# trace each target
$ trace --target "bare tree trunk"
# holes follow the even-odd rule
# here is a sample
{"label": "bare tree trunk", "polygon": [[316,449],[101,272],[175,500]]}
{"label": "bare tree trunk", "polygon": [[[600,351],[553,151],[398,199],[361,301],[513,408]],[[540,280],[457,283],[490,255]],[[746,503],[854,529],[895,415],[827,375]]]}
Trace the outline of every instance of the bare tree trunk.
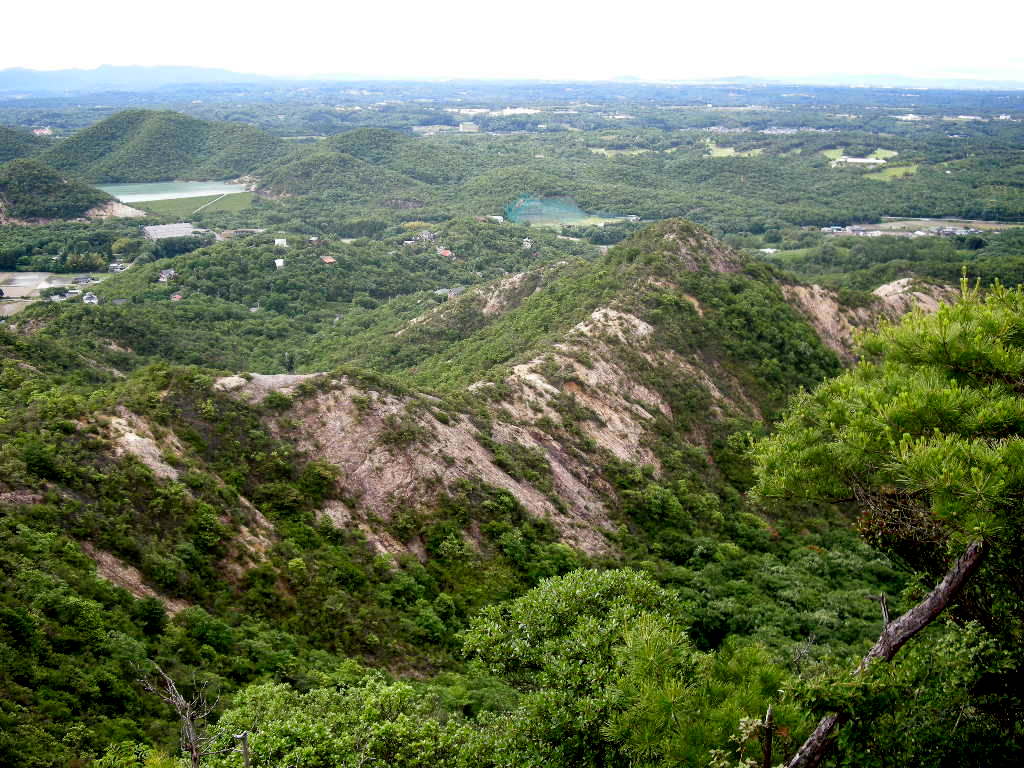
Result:
{"label": "bare tree trunk", "polygon": [[215,738],[205,733],[205,722],[217,703],[210,704],[205,696],[206,683],[201,684],[197,693],[190,699],[181,694],[173,679],[153,662],[153,667],[157,674],[157,678],[145,678],[141,680],[146,691],[155,694],[164,701],[174,707],[181,724],[181,750],[189,756],[192,768],[201,768],[202,758],[208,755],[226,751],[232,749],[212,750],[211,745]]}
{"label": "bare tree trunk", "polygon": [[771,705],[769,704],[762,726],[762,768],[771,768],[773,747],[774,729],[773,709]]}
{"label": "bare tree trunk", "polygon": [[[875,659],[890,661],[903,645],[934,620],[959,593],[979,567],[986,551],[984,543],[979,540],[971,543],[953,567],[925,599],[886,626],[878,640],[861,661],[854,674],[859,674]],[[833,713],[824,717],[787,765],[787,768],[816,768],[825,756],[831,744],[831,737],[834,730],[845,722],[846,716],[841,713]]]}

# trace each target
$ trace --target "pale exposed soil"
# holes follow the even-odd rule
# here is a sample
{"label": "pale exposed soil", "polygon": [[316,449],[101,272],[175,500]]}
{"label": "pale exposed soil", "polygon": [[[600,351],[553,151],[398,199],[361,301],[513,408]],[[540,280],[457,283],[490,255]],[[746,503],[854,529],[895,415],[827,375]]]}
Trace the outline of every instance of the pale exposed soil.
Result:
{"label": "pale exposed soil", "polygon": [[84,553],[96,563],[97,575],[109,582],[126,590],[138,599],[150,597],[158,599],[164,606],[168,614],[172,616],[190,606],[187,601],[162,595],[144,582],[142,575],[135,567],[122,561],[114,555],[98,548],[90,542],[82,542],[81,546]]}
{"label": "pale exposed soil", "polygon": [[146,212],[129,206],[116,200],[111,200],[106,203],[94,207],[86,212],[85,217],[91,219],[122,218],[131,218],[146,217]]}
{"label": "pale exposed soil", "polygon": [[220,390],[234,393],[251,403],[260,403],[270,392],[277,392],[287,395],[293,394],[297,385],[303,381],[323,376],[323,374],[274,374],[270,375],[253,373],[245,376],[234,376],[222,377],[215,382],[214,387]]}
{"label": "pale exposed soil", "polygon": [[935,312],[940,304],[955,300],[959,291],[949,286],[922,284],[908,277],[879,287],[872,292],[879,299],[874,306],[851,308],[840,305],[837,295],[832,291],[817,285],[781,285],[785,299],[806,316],[824,344],[837,353],[842,360],[849,362],[854,360],[854,336],[857,330],[873,328],[882,317],[893,321],[916,307],[926,312]]}
{"label": "pale exposed soil", "polygon": [[878,287],[872,293],[878,296],[895,316],[900,316],[916,308],[931,314],[939,309],[940,304],[954,302],[959,295],[959,290],[953,287],[923,283],[912,278],[903,278]]}
{"label": "pale exposed soil", "polygon": [[[359,390],[344,380],[337,389],[302,400],[289,415],[303,424],[299,447],[341,469],[340,483],[347,497],[357,500],[354,508],[332,503],[320,513],[334,521],[354,521],[367,535],[374,547],[383,552],[394,552],[396,542],[376,527],[363,525],[373,516],[388,521],[397,507],[429,506],[441,492],[460,479],[475,478],[491,486],[506,489],[532,514],[551,519],[567,543],[593,554],[609,548],[601,531],[610,525],[604,515],[597,516],[588,508],[574,509],[567,513],[558,511],[547,497],[528,484],[514,479],[495,464],[489,451],[477,440],[478,431],[464,416],[443,425],[426,408],[410,408],[410,400],[385,393]],[[413,424],[422,433],[418,439],[406,444],[388,444],[389,417]],[[582,498],[587,489],[575,487],[565,474],[566,487]],[[498,432],[494,439],[509,439],[514,433]],[[359,407],[352,398],[368,398],[368,404]]]}
{"label": "pale exposed soil", "polygon": [[[623,461],[660,468],[660,463],[648,445],[648,433],[655,415],[673,416],[670,406],[659,393],[640,383],[635,359],[627,366],[616,351],[621,345],[640,353],[641,359],[667,377],[683,377],[694,381],[706,389],[712,400],[711,415],[717,419],[731,413],[759,417],[757,406],[746,398],[739,384],[716,364],[695,358],[689,361],[671,350],[657,349],[652,344],[653,327],[634,315],[609,307],[596,309],[587,320],[577,325],[565,342],[553,345],[553,353],[514,367],[507,383],[512,394],[502,405],[509,417],[521,422],[535,422],[543,417],[560,423],[561,417],[552,406],[552,399],[562,392],[569,394],[598,417],[578,425],[596,444]],[[547,379],[542,371],[556,369],[564,382],[560,388]],[[687,437],[696,443],[706,443],[706,436],[696,433]],[[724,393],[719,385],[728,385],[730,393]]]}
{"label": "pale exposed soil", "polygon": [[[157,442],[145,421],[136,415],[122,408],[118,410],[118,415],[109,418],[109,431],[114,444],[114,452],[116,456],[132,455],[152,470],[158,478],[176,480],[179,476],[178,471],[164,460],[163,451]],[[172,451],[180,455],[183,450],[175,439]]]}

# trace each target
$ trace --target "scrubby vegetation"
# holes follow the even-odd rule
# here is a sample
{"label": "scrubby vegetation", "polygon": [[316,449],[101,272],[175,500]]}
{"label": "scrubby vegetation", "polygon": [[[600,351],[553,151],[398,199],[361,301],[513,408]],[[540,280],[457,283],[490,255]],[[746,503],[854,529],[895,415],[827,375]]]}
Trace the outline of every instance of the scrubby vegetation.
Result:
{"label": "scrubby vegetation", "polygon": [[[193,721],[212,768],[239,765],[236,735],[245,732],[254,766],[747,766],[763,762],[764,711],[773,708],[775,763],[791,758],[823,715],[836,718],[829,765],[1011,765],[1020,762],[1019,392],[1021,295],[989,281],[1023,282],[1021,230],[916,238],[831,236],[817,227],[901,215],[975,215],[1008,221],[1022,215],[1013,120],[959,124],[952,138],[932,93],[919,94],[931,125],[906,125],[880,95],[819,90],[829,107],[792,106],[771,88],[751,94],[759,109],[664,108],[673,87],[652,86],[643,97],[610,106],[551,99],[537,114],[481,114],[479,136],[434,131],[459,121],[428,101],[331,109],[302,102],[193,106],[216,123],[134,108],[90,125],[75,106],[62,117],[81,131],[44,150],[60,173],[23,158],[0,167],[40,182],[67,173],[99,182],[256,175],[251,207],[199,212],[195,223],[213,228],[265,227],[267,231],[148,242],[135,222],[65,222],[0,228],[0,269],[69,272],[133,263],[92,288],[100,303],[40,302],[3,321],[0,339],[0,763],[19,768],[177,766],[179,715],[154,693],[163,672],[189,697],[206,691],[212,709]],[[918,313],[864,338],[860,364],[848,372],[785,293],[803,279],[834,287],[840,311],[877,312],[870,290],[898,278],[953,283],[964,269],[986,282],[931,318]],[[925,597],[969,545],[985,555],[969,584],[892,658],[855,669],[881,632],[880,600],[895,618]],[[570,197],[587,212],[664,219],[547,228],[497,220],[520,195]],[[841,155],[886,157],[890,181],[830,161]],[[964,110],[1009,109],[984,95],[959,97]],[[37,200],[72,216],[71,199],[47,192]],[[20,135],[4,144],[23,154],[44,149]],[[584,85],[574,99],[598,98]]]}

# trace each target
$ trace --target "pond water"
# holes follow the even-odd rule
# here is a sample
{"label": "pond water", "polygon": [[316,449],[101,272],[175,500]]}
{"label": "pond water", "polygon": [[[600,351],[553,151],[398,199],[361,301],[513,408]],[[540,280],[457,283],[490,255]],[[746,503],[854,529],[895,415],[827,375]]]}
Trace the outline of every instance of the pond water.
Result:
{"label": "pond water", "polygon": [[242,184],[236,184],[220,181],[190,181],[182,182],[169,182],[140,183],[101,185],[100,189],[125,203],[207,196],[219,194],[228,194],[246,192],[246,187]]}

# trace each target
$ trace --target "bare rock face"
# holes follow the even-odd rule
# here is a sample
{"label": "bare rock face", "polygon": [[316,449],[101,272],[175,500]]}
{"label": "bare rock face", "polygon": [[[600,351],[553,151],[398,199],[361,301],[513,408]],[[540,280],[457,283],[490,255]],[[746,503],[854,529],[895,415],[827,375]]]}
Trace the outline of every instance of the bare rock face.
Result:
{"label": "bare rock face", "polygon": [[805,315],[824,344],[836,352],[840,359],[848,363],[854,360],[854,336],[857,331],[873,328],[881,319],[895,320],[914,309],[926,312],[935,312],[941,304],[955,300],[959,291],[949,286],[924,283],[908,277],[877,287],[873,292],[877,300],[867,307],[849,307],[841,304],[835,292],[818,285],[781,285],[786,300]]}
{"label": "bare rock face", "polygon": [[[118,410],[119,415],[111,417],[109,423],[109,430],[114,443],[114,452],[116,456],[132,455],[152,470],[157,478],[175,480],[179,477],[178,470],[166,462],[163,456],[163,450],[157,442],[145,421],[136,415],[122,408]],[[182,449],[175,439],[171,438],[175,444],[172,450],[180,454]]]}
{"label": "bare rock face", "polygon": [[82,542],[81,547],[85,554],[95,562],[98,576],[111,583],[126,590],[137,598],[157,598],[163,605],[169,615],[173,616],[189,606],[186,601],[161,594],[146,584],[141,573],[133,566],[122,561],[114,555],[98,548],[90,542]]}
{"label": "bare rock face", "polygon": [[857,330],[870,327],[877,320],[878,314],[866,308],[849,308],[841,305],[835,292],[818,285],[782,285],[782,291],[787,301],[806,316],[822,342],[836,353],[844,362],[853,362],[853,348],[854,335]]}
{"label": "bare rock face", "polygon": [[951,286],[924,283],[913,278],[903,278],[878,287],[873,292],[884,304],[893,319],[915,309],[930,313],[937,311],[940,304],[955,301],[959,294],[959,290]]}
{"label": "bare rock face", "polygon": [[[564,467],[556,474],[567,493],[580,500],[580,505],[559,510],[546,495],[529,484],[516,479],[499,467],[477,428],[464,416],[441,420],[419,400],[355,387],[342,378],[334,388],[298,402],[288,415],[300,424],[299,448],[339,468],[344,497],[355,500],[352,505],[331,502],[320,514],[337,523],[359,526],[379,552],[395,552],[397,543],[390,535],[368,522],[373,519],[388,521],[398,508],[428,507],[442,492],[461,479],[473,479],[510,492],[529,513],[551,520],[569,545],[593,554],[609,549],[602,532],[611,526],[597,497]],[[545,449],[544,437],[512,426],[500,425],[491,439]]]}
{"label": "bare rock face", "polygon": [[302,382],[324,376],[320,373],[310,374],[260,374],[255,373],[244,376],[227,376],[216,380],[213,388],[227,392],[234,392],[238,396],[251,403],[260,403],[272,392],[277,392],[289,396],[294,393],[296,386]]}

